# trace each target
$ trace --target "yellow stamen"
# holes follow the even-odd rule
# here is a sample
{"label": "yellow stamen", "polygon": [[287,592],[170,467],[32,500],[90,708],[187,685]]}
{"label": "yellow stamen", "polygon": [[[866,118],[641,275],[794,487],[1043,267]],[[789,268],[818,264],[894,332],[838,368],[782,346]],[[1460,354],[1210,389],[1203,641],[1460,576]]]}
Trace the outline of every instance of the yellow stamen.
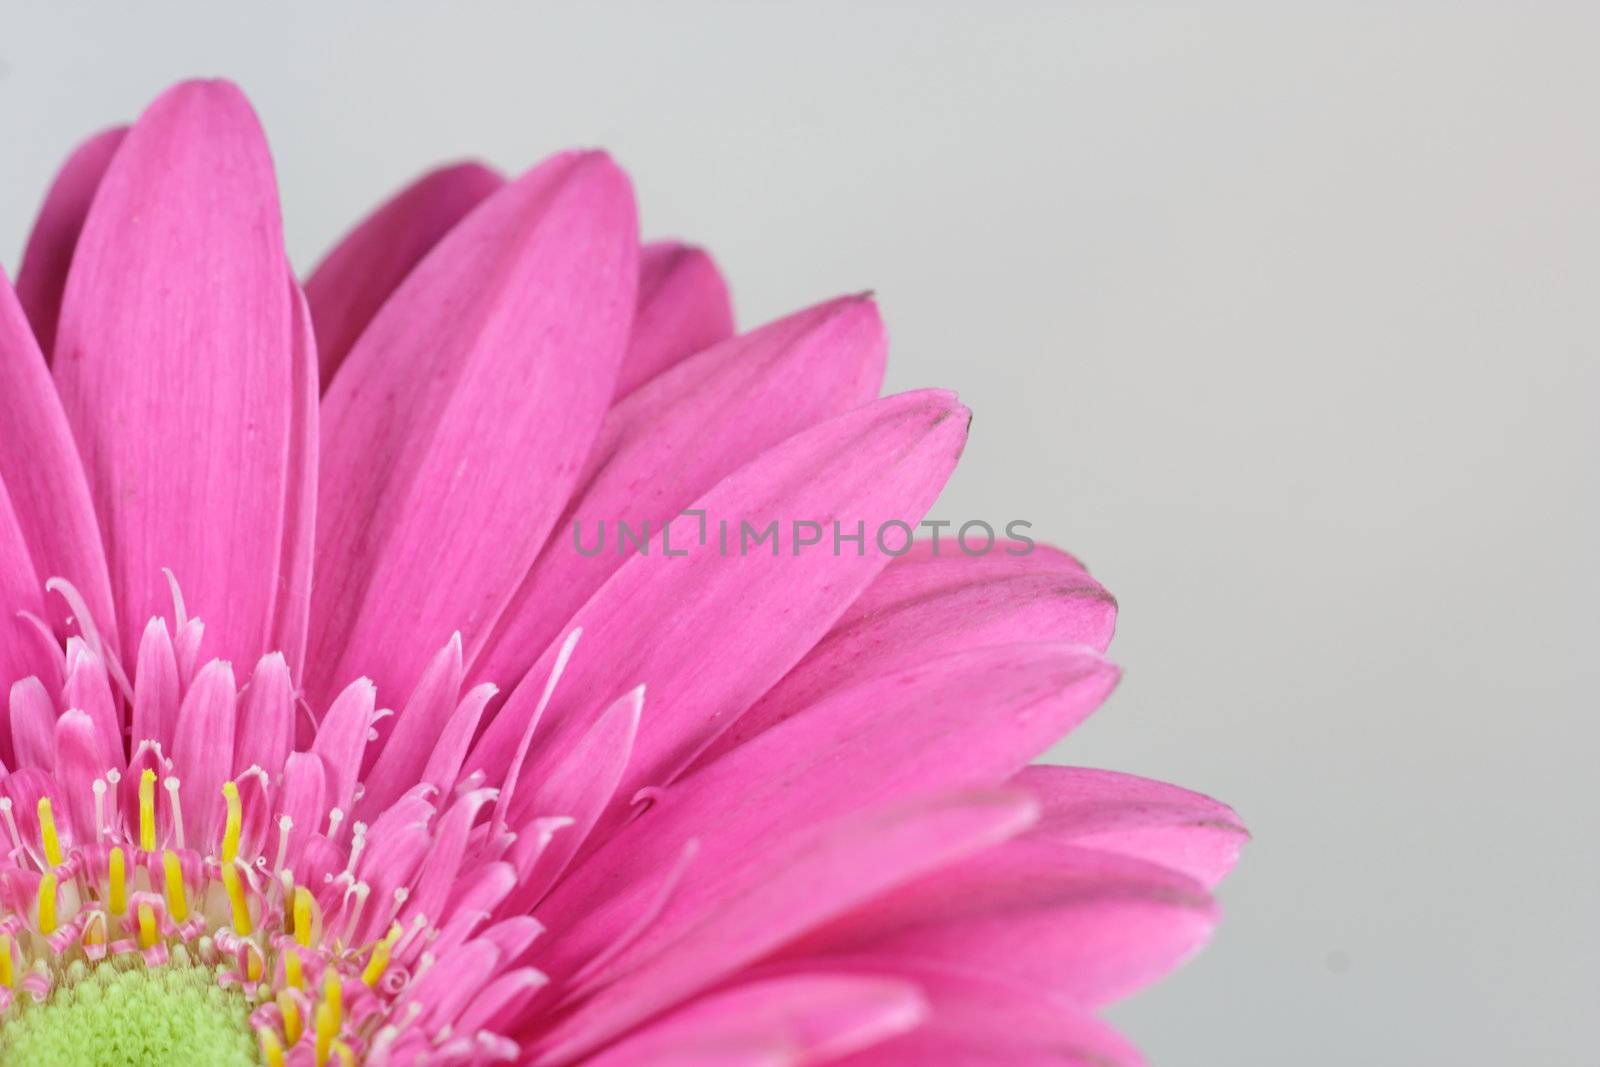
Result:
{"label": "yellow stamen", "polygon": [[342,1041],[336,1041],[332,1047],[339,1059],[341,1067],[356,1067],[357,1062],[353,1051],[349,1045]]}
{"label": "yellow stamen", "polygon": [[225,861],[221,871],[225,889],[231,904],[233,924],[236,932],[241,936],[248,937],[253,931],[252,920],[244,892],[241,878],[237,868],[230,862]]}
{"label": "yellow stamen", "polygon": [[302,886],[297,886],[294,895],[293,914],[294,938],[300,945],[308,947],[312,944],[313,926],[313,910],[314,902],[309,890]]}
{"label": "yellow stamen", "polygon": [[222,786],[226,807],[226,819],[224,836],[221,851],[221,860],[224,865],[232,864],[238,855],[242,822],[241,803],[237,785],[230,780]]}
{"label": "yellow stamen", "polygon": [[324,1003],[330,1005],[334,1014],[336,1029],[342,1020],[342,979],[334,967],[330,966],[324,971]]}
{"label": "yellow stamen", "polygon": [[362,975],[363,982],[369,987],[375,988],[387,966],[392,948],[402,931],[402,927],[396,922],[391,927],[384,938],[375,945]]}
{"label": "yellow stamen", "polygon": [[284,1019],[284,1037],[288,1045],[292,1046],[297,1043],[303,1031],[303,1022],[298,1004],[287,990],[280,990],[277,995],[276,1002]]}
{"label": "yellow stamen", "polygon": [[47,873],[41,877],[38,892],[38,928],[41,935],[48,936],[54,932],[57,926],[56,907],[57,877],[52,873]]}
{"label": "yellow stamen", "polygon": [[50,867],[60,866],[63,861],[63,854],[50,803],[48,797],[41,796],[38,801],[37,808],[45,856]]}
{"label": "yellow stamen", "polygon": [[108,909],[112,915],[120,917],[125,913],[127,905],[126,884],[126,858],[123,849],[119,847],[113,847],[109,854],[109,882]]}
{"label": "yellow stamen", "polygon": [[160,936],[153,907],[148,903],[141,903],[137,908],[138,927],[138,943],[143,950],[153,947],[158,941]]}
{"label": "yellow stamen", "polygon": [[318,1008],[316,1014],[315,1063],[317,1067],[324,1067],[328,1062],[333,1042],[338,1030],[338,1009],[325,1000]]}
{"label": "yellow stamen", "polygon": [[188,904],[180,859],[175,851],[169,849],[164,852],[164,865],[167,907],[170,915],[175,923],[183,923],[188,916]]}
{"label": "yellow stamen", "polygon": [[298,953],[292,950],[284,952],[285,981],[288,986],[297,989],[304,989],[304,982],[301,961]]}
{"label": "yellow stamen", "polygon": [[140,849],[147,852],[154,851],[156,846],[155,817],[155,791],[157,776],[154,770],[147,768],[142,772],[139,787]]}
{"label": "yellow stamen", "polygon": [[[285,1061],[283,1046],[275,1033],[270,1028],[262,1027],[257,1030],[259,1042],[261,1047],[263,1060],[267,1067],[284,1067]],[[290,1044],[294,1043],[291,1038]]]}
{"label": "yellow stamen", "polygon": [[106,919],[102,913],[96,912],[91,917],[84,929],[82,936],[83,945],[96,946],[105,944],[107,940]]}
{"label": "yellow stamen", "polygon": [[14,973],[12,955],[12,938],[8,935],[0,935],[0,986],[11,988],[14,983]]}

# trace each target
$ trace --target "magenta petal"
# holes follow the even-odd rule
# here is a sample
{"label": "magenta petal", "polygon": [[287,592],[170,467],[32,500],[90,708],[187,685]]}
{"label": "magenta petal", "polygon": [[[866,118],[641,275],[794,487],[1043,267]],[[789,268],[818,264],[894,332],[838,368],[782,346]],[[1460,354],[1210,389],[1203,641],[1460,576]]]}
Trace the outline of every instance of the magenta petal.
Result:
{"label": "magenta petal", "polygon": [[16,280],[17,293],[43,353],[48,359],[54,346],[62,298],[73,255],[96,191],[126,134],[126,126],[101,131],[77,147],[61,166],[41,207],[25,249]]}
{"label": "magenta petal", "polygon": [[612,548],[593,554],[574,551],[578,536],[620,539],[619,520],[636,530],[657,529],[730,472],[789,437],[876,397],[882,381],[886,340],[876,307],[867,297],[845,297],[802,311],[717,345],[682,362],[616,405],[607,415],[573,497],[549,542],[504,615],[472,676],[513,686],[566,622],[626,558]]}
{"label": "magenta petal", "polygon": [[952,652],[1022,641],[1063,641],[1105,651],[1115,625],[1116,601],[1074,558],[1047,546],[1036,546],[1024,555],[1010,555],[1022,546],[1001,542],[988,555],[968,556],[947,536],[936,551],[931,541],[918,541],[909,553],[891,563],[808,655],[758,702],[700,760],[704,764],[844,687]]}
{"label": "magenta petal", "polygon": [[206,619],[216,655],[251,664],[267,649],[279,569],[292,392],[292,321],[278,204],[270,156],[255,116],[239,90],[223,82],[189,82],[163,93],[133,126],[107,172],[85,222],[66,287],[54,364],[65,408],[81,446],[108,551],[124,651],[134,649],[145,621],[171,603],[163,566],[175,572],[193,613]]}
{"label": "magenta petal", "polygon": [[423,780],[421,775],[442,736],[456,707],[463,676],[462,651],[459,635],[452,635],[451,639],[436,653],[398,714],[369,773],[365,774],[366,792],[359,803],[356,815],[366,818],[382,812],[402,794]]}
{"label": "magenta petal", "polygon": [[539,1064],[567,1064],[688,994],[714,983],[800,934],[900,884],[996,844],[1027,826],[1037,815],[1035,806],[1017,795],[990,790],[860,808],[844,818],[820,822],[743,863],[725,862],[710,856],[698,857],[678,893],[642,938],[603,968],[612,980],[538,1041]]}
{"label": "magenta petal", "polygon": [[[1145,1061],[1127,1041],[1090,1013],[1030,987],[1019,987],[960,973],[919,971],[892,957],[867,957],[853,960],[863,972],[904,976],[916,982],[932,1009],[925,1025],[906,1035],[894,1037],[859,1054],[836,1062],[839,1067],[1031,1067],[1142,1067]],[[846,961],[811,962],[813,967]]]}
{"label": "magenta petal", "polygon": [[628,180],[608,158],[594,153],[560,155],[500,190],[447,235],[401,285],[363,334],[324,400],[317,568],[307,686],[313,701],[324,699],[337,680],[367,673],[389,700],[408,693],[429,656],[459,629],[468,658],[474,655],[532,563],[567,498],[610,398],[630,319],[636,279],[636,215]]}
{"label": "magenta petal", "polygon": [[1217,910],[1204,886],[1180,873],[1130,858],[1030,837],[1013,841],[881,898],[793,945],[788,954],[797,960],[859,953],[899,959],[922,967],[985,975],[1026,988],[1036,988],[1090,1008],[1109,1003],[1158,979],[1205,942],[1217,920]]}
{"label": "magenta petal", "polygon": [[1209,797],[1169,784],[1122,773],[1084,768],[1037,765],[1025,768],[1012,782],[1037,796],[1044,808],[1040,824],[1031,835],[1139,858],[1177,870],[1211,888],[1233,867],[1249,834],[1232,808]]}
{"label": "magenta petal", "polygon": [[57,716],[55,705],[45,687],[37,678],[27,677],[12,684],[9,690],[9,730],[12,747],[13,766],[17,768],[37,767],[51,773],[55,766],[54,726]]}
{"label": "magenta petal", "polygon": [[18,614],[25,611],[37,615],[42,609],[42,583],[35,572],[21,526],[12,504],[4,479],[0,476],[0,635],[0,687],[8,688],[14,682],[35,673],[35,654],[24,638],[22,627],[28,624]]}
{"label": "magenta petal", "polygon": [[[55,387],[8,283],[0,274],[0,482],[9,495],[26,549],[8,564],[17,571],[31,560],[35,586],[55,576],[70,581],[84,598],[98,626],[114,641],[115,623],[107,564],[83,466]],[[0,612],[9,622],[20,603],[0,592]],[[27,602],[37,611],[37,595]],[[0,590],[8,580],[0,576]],[[0,572],[9,566],[0,560]]]}
{"label": "magenta petal", "polygon": [[234,766],[236,773],[242,773],[255,765],[274,777],[279,774],[293,746],[295,731],[296,705],[292,674],[282,653],[270,653],[257,662],[242,701],[238,727]]}
{"label": "magenta petal", "polygon": [[222,829],[222,783],[232,777],[237,723],[237,687],[230,664],[214,660],[201,669],[185,695],[178,715],[172,753],[173,768],[180,787],[184,830],[193,847],[204,847]]}
{"label": "magenta petal", "polygon": [[317,266],[305,283],[320,360],[320,380],[324,388],[382,305],[422,259],[469,212],[505,183],[494,170],[473,161],[433,169],[399,191],[345,235]]}
{"label": "magenta petal", "polygon": [[302,677],[310,617],[314,554],[315,518],[319,456],[319,410],[315,344],[306,302],[292,278],[289,285],[294,321],[292,359],[293,375],[289,446],[286,471],[280,587],[275,598],[271,648],[283,654],[294,677]]}
{"label": "magenta petal", "polygon": [[614,393],[620,399],[683,359],[733,335],[734,323],[727,287],[713,259],[702,249],[670,241],[648,244],[641,250],[639,289],[632,333]]}
{"label": "magenta petal", "polygon": [[[858,523],[870,530],[889,520],[917,523],[948,477],[964,444],[968,413],[949,392],[923,391],[878,400],[796,435],[728,476],[695,503],[708,524],[701,544],[701,516],[684,513],[654,540],[649,552],[636,554],[588,601],[573,621],[585,634],[545,716],[532,777],[541,777],[622,689],[645,683],[650,702],[620,794],[624,799],[641,787],[665,784],[803,655],[890,559],[867,532],[859,556],[853,546],[836,556],[827,541],[807,549],[796,543],[814,532],[793,523],[810,520],[820,537],[831,537],[833,519],[852,532]],[[553,644],[502,708],[467,764],[500,781],[558,652]],[[766,545],[738,556],[741,520],[759,531],[776,530]],[[716,634],[717,640],[693,644],[663,639],[663,621],[677,634]],[[731,558],[719,547],[719,522],[733,523]]]}
{"label": "magenta petal", "polygon": [[667,789],[657,807],[622,829],[566,879],[541,906],[540,915],[560,936],[555,943],[573,959],[588,959],[604,947],[652,891],[652,873],[667,869],[688,841],[699,840],[697,867],[748,864],[820,821],[839,817],[856,807],[999,782],[1014,773],[1094,709],[1116,681],[1116,669],[1088,649],[1040,643],[982,649],[943,658],[853,688],[788,721]]}
{"label": "magenta petal", "polygon": [[811,973],[751,981],[697,999],[584,1062],[586,1067],[697,1067],[709,1063],[775,1064],[790,1067],[831,1061],[917,1027],[926,1018],[926,1006],[916,986],[906,981],[862,975]]}

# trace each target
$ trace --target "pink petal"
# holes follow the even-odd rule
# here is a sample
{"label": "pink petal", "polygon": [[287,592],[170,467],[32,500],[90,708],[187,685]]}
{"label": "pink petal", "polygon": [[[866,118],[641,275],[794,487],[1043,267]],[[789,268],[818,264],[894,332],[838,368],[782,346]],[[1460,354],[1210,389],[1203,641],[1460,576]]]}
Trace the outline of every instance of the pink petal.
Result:
{"label": "pink petal", "polygon": [[1114,1001],[1160,978],[1204,943],[1217,921],[1217,911],[1205,887],[1184,875],[1147,862],[1031,837],[1008,843],[887,895],[792,945],[786,955],[795,960],[857,954],[899,959],[923,968],[984,975],[1023,987],[1038,989],[1093,1008]]}
{"label": "pink petal", "polygon": [[1231,807],[1203,795],[1158,781],[1110,771],[1036,764],[1024,769],[1012,782],[1036,796],[1043,806],[1043,818],[1032,835],[1138,858],[1177,870],[1212,888],[1231,870],[1249,834]]}
{"label": "pink petal", "polygon": [[494,194],[409,275],[366,330],[324,400],[317,567],[307,688],[315,702],[339,679],[366,673],[390,696],[409,692],[429,656],[459,629],[468,658],[474,655],[535,557],[569,493],[610,398],[631,312],[637,270],[634,205],[626,177],[600,153],[558,156]]}
{"label": "pink petal", "polygon": [[235,677],[228,662],[213,660],[200,670],[184,698],[178,715],[172,753],[174,771],[179,781],[186,843],[193,848],[203,848],[221,832],[224,807],[220,786],[232,776],[237,717]]}
{"label": "pink petal", "polygon": [[[71,582],[87,602],[96,622],[114,636],[115,624],[105,555],[82,463],[57,392],[9,284],[0,275],[0,482],[9,496],[26,550],[19,553],[9,544],[0,554],[13,557],[9,564],[0,559],[0,612],[9,620],[19,604],[4,593],[31,558],[36,606],[38,587],[47,579],[60,576]],[[0,516],[0,529],[9,520]]]}
{"label": "pink petal", "polygon": [[820,823],[759,855],[759,862],[723,863],[702,855],[661,918],[641,939],[606,968],[615,978],[538,1040],[539,1064],[568,1064],[659,1011],[772,951],[789,939],[900,884],[989,847],[1028,826],[1037,810],[1015,794],[978,791],[854,811],[845,818]]}
{"label": "pink petal", "polygon": [[324,388],[383,304],[431,249],[477,205],[503,185],[505,180],[493,170],[474,161],[437,168],[416,179],[362,220],[323,258],[304,285],[315,327],[316,346],[320,359],[320,380]]}
{"label": "pink petal", "polygon": [[316,356],[308,308],[292,278],[289,283],[294,319],[292,360],[294,380],[290,418],[290,432],[285,483],[284,524],[279,587],[275,601],[271,648],[283,653],[293,676],[302,677],[310,616],[318,466],[318,432],[319,416]]}
{"label": "pink petal", "polygon": [[88,715],[78,709],[68,709],[55,723],[56,766],[54,774],[66,805],[64,814],[73,830],[69,836],[84,842],[96,840],[95,810],[92,783],[112,769],[123,770],[119,738],[109,738],[102,736]]}
{"label": "pink petal", "polygon": [[37,615],[42,611],[42,583],[35,572],[21,526],[12,504],[4,479],[0,476],[0,631],[4,638],[0,643],[0,685],[8,688],[15,681],[34,674],[36,653],[23,639],[22,628],[27,623],[17,616],[24,611]]}
{"label": "pink petal", "polygon": [[294,686],[286,660],[281,653],[270,653],[258,661],[244,695],[237,733],[234,773],[242,773],[253,765],[273,776],[279,774],[293,746],[296,714]]}
{"label": "pink petal", "polygon": [[844,687],[952,652],[1021,641],[1060,641],[1082,644],[1104,652],[1115,623],[1116,602],[1072,557],[1044,545],[1021,555],[1010,555],[1022,546],[1000,542],[991,553],[968,557],[949,536],[938,547],[926,540],[915,543],[911,552],[890,564],[814,649],[700,758],[706,763]]}
{"label": "pink petal", "polygon": [[1092,1014],[1027,987],[1015,987],[968,975],[916,970],[893,958],[868,957],[853,961],[863,972],[903,976],[915,981],[931,1005],[928,1022],[911,1033],[888,1040],[854,1056],[836,1062],[839,1067],[1048,1067],[1142,1067],[1144,1060],[1134,1048]]}
{"label": "pink petal", "polygon": [[368,735],[376,710],[376,689],[368,679],[360,678],[348,685],[333,703],[318,727],[311,751],[323,759],[328,775],[328,804],[349,816]]}
{"label": "pink petal", "polygon": [[132,713],[132,741],[135,747],[142,741],[154,741],[170,752],[175,734],[181,692],[179,668],[174,647],[164,618],[155,615],[147,623],[137,652]]}
{"label": "pink petal", "polygon": [[421,775],[456,706],[463,676],[461,637],[457,633],[436,653],[398,715],[370,772],[364,775],[366,792],[359,803],[358,817],[368,817],[385,809],[399,796],[422,780]]}
{"label": "pink petal", "polygon": [[[652,872],[666,869],[687,840],[701,841],[696,868],[762,862],[775,848],[820,821],[836,818],[857,807],[1003,781],[1096,708],[1115,682],[1116,670],[1092,651],[1076,646],[1037,644],[981,649],[946,657],[848,690],[773,729],[666,790],[658,805],[624,828],[562,882],[539,909],[562,953],[575,960],[591,958],[613,939],[650,891]],[[554,974],[560,973],[548,955],[542,964]]]}
{"label": "pink petal", "polygon": [[861,975],[815,973],[756,980],[699,998],[585,1061],[586,1067],[695,1067],[713,1057],[748,1055],[751,1063],[770,1063],[792,1067],[829,1062],[915,1028],[926,1018],[927,1007],[915,985],[905,981]]}
{"label": "pink petal", "polygon": [[[797,543],[813,531],[793,523],[813,521],[818,532],[829,519],[873,529],[890,519],[916,523],[949,477],[965,439],[967,413],[950,393],[925,390],[876,401],[794,436],[727,477],[696,503],[708,521],[705,544],[698,544],[700,517],[681,515],[646,552],[633,556],[574,617],[585,635],[545,716],[532,777],[543,776],[621,689],[646,683],[652,701],[619,793],[625,798],[643,786],[665,784],[805,653],[888,561],[869,532],[861,556],[849,548],[835,557],[828,542],[805,549]],[[530,716],[557,650],[552,645],[488,728],[468,764],[498,782]],[[733,562],[719,548],[718,523],[776,528],[770,555],[763,546]],[[667,634],[716,636],[691,644],[662,637]]]}
{"label": "pink petal", "polygon": [[13,753],[13,766],[18,768],[37,767],[47,772],[53,772],[55,765],[54,725],[57,718],[56,707],[42,683],[37,678],[27,677],[16,682],[9,688],[9,724]]}
{"label": "pink petal", "polygon": [[615,388],[618,400],[681,360],[731,336],[735,327],[726,284],[713,260],[703,249],[665,240],[647,245],[641,250],[639,287],[633,331]]}
{"label": "pink petal", "polygon": [[279,574],[292,397],[292,320],[272,164],[257,120],[239,90],[224,82],[189,82],[164,93],[133,126],[107,172],[85,222],[66,287],[54,364],[63,402],[79,441],[110,556],[112,585],[121,616],[122,648],[132,650],[147,618],[164,611],[170,595],[161,567],[175,571],[190,606],[210,627],[215,654],[251,664],[266,650]]}
{"label": "pink petal", "polygon": [[296,752],[287,757],[278,806],[282,815],[290,820],[291,827],[285,865],[305,877],[301,867],[301,856],[314,835],[319,831],[329,807],[326,769],[321,758],[314,753]]}
{"label": "pink petal", "polygon": [[63,164],[45,198],[28,239],[16,279],[17,293],[43,353],[48,358],[53,348],[64,288],[75,248],[95,194],[127,132],[126,126],[103,130],[77,147]]}
{"label": "pink petal", "polygon": [[783,440],[875,397],[882,381],[886,342],[877,310],[867,297],[846,297],[794,314],[689,358],[623,400],[609,412],[578,483],[579,488],[540,557],[512,601],[491,642],[472,671],[474,677],[513,686],[568,620],[625,560],[615,548],[593,553],[576,551],[579,537],[621,543],[619,520],[635,530],[658,528],[732,471]]}

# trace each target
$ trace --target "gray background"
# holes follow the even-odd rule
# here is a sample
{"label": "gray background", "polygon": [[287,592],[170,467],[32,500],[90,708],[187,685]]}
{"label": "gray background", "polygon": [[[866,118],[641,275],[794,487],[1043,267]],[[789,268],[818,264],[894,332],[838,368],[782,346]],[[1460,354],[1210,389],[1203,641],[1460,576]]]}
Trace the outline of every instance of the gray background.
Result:
{"label": "gray background", "polygon": [[648,232],[701,239],[721,257],[746,325],[843,290],[877,289],[893,334],[890,387],[954,386],[978,412],[967,460],[938,509],[944,517],[1022,518],[1087,560],[1121,598],[1123,687],[1055,756],[1169,778],[1234,802],[1257,836],[1222,895],[1229,917],[1206,955],[1111,1014],[1161,1065],[1592,1063],[1600,935],[1594,766],[1597,619],[1596,336],[1600,265],[1600,23],[1573,7],[1276,7],[689,5],[562,10],[484,5],[166,5],[12,5],[0,19],[0,253],[10,267],[54,167],[83,132],[132,115],[170,79],[214,71],[242,82],[264,117],[278,158],[291,252],[306,267],[359,210],[433,160],[476,153],[513,169],[568,143],[607,144],[634,173]]}

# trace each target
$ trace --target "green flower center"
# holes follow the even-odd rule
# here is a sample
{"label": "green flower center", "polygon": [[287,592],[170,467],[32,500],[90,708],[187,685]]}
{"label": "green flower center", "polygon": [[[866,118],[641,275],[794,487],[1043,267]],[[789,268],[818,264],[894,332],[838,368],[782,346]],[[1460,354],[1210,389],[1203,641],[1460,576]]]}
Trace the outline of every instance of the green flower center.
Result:
{"label": "green flower center", "polygon": [[148,969],[138,957],[113,962],[73,963],[43,1003],[34,1004],[23,991],[0,1027],[0,1067],[256,1067],[260,1063],[257,1040],[248,1021],[252,1004],[237,990],[220,988],[213,969],[174,961]]}

